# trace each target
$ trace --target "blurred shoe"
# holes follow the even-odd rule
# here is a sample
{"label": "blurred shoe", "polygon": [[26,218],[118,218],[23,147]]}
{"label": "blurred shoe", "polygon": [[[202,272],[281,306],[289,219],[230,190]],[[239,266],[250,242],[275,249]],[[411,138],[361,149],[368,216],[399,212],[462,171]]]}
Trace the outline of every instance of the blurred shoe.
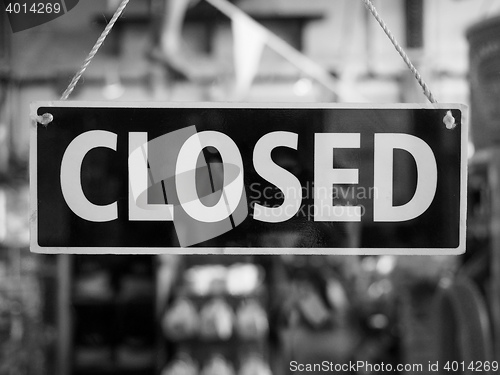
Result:
{"label": "blurred shoe", "polygon": [[235,295],[247,295],[255,292],[262,282],[264,277],[262,269],[253,264],[234,264],[229,267],[227,278],[227,289],[230,294]]}
{"label": "blurred shoe", "polygon": [[198,375],[198,370],[196,364],[190,356],[186,354],[181,354],[175,359],[165,367],[161,373],[161,375]]}
{"label": "blurred shoe", "polygon": [[200,313],[200,333],[203,338],[211,340],[227,340],[232,336],[235,317],[235,315],[231,307],[227,302],[220,298],[216,298],[208,302],[202,309]]}
{"label": "blurred shoe", "polygon": [[223,356],[217,355],[212,358],[205,366],[200,373],[200,375],[236,375],[233,367]]}
{"label": "blurred shoe", "polygon": [[263,307],[255,300],[249,300],[251,301],[246,301],[238,308],[236,316],[236,329],[240,337],[247,339],[256,339],[264,337],[268,333],[269,325],[267,314]]}
{"label": "blurred shoe", "polygon": [[206,295],[218,295],[226,292],[227,268],[222,265],[200,265],[198,266],[194,266],[188,269],[184,274],[184,281],[188,291],[194,294],[203,296]]}
{"label": "blurred shoe", "polygon": [[199,315],[194,305],[190,300],[184,299],[178,299],[173,304],[166,312],[162,320],[162,328],[166,338],[175,341],[182,340],[194,337],[198,333],[199,323]]}
{"label": "blurred shoe", "polygon": [[272,372],[268,364],[257,354],[253,354],[246,359],[243,363],[238,372],[238,375],[272,375]]}

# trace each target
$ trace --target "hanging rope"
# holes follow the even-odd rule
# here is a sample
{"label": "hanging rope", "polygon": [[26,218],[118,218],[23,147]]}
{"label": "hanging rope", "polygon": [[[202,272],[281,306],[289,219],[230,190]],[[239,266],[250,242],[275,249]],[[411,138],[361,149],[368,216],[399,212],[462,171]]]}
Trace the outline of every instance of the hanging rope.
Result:
{"label": "hanging rope", "polygon": [[410,70],[414,75],[417,81],[422,88],[425,95],[431,103],[435,104],[437,102],[426,83],[424,81],[420,74],[410,60],[409,56],[405,52],[399,44],[392,33],[387,26],[378,13],[376,9],[371,0],[363,0],[367,8],[372,14],[390,40],[391,42]]}
{"label": "hanging rope", "polygon": [[115,23],[123,12],[129,1],[130,0],[122,0],[119,6],[115,12],[113,16],[103,31],[90,52],[82,65],[78,71],[74,76],[70,83],[62,95],[60,100],[66,100],[72,92],[81,77],[98,51],[101,46],[113,27]]}

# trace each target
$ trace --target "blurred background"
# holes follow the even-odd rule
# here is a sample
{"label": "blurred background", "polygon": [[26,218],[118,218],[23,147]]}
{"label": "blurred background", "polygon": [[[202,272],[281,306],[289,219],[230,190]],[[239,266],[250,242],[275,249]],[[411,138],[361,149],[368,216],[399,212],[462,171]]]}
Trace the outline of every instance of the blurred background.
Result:
{"label": "blurred background", "polygon": [[[407,367],[395,373],[433,373],[428,365],[439,360],[441,373],[473,373],[460,363],[500,360],[500,152],[500,0],[373,0],[375,6],[441,103],[462,103],[470,106],[471,140],[469,158],[468,227],[467,254],[459,257],[329,256],[63,256],[37,255],[29,253],[29,105],[31,101],[58,100],[120,3],[116,0],[83,0],[69,13],[48,23],[13,34],[3,7],[0,16],[0,374],[65,374],[260,375],[302,373],[289,362],[306,363],[365,361],[370,364],[422,364],[422,369]],[[427,101],[416,81],[362,1],[352,0],[131,0],[69,100],[178,102],[183,101],[338,102],[386,103]],[[498,367],[484,365],[483,373],[498,373]],[[356,373],[371,374],[376,368],[360,368]]]}

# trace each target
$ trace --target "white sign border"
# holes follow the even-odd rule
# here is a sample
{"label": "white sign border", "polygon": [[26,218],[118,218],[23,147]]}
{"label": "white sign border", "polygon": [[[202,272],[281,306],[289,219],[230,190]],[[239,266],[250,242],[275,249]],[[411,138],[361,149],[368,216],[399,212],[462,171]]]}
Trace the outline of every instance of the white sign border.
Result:
{"label": "white sign border", "polygon": [[[468,142],[468,106],[461,104],[439,103],[435,104],[419,103],[393,103],[389,104],[377,103],[260,103],[214,102],[117,102],[91,101],[46,101],[31,103],[30,108],[31,125],[30,130],[30,217],[30,251],[34,253],[51,254],[135,254],[140,255],[163,254],[222,254],[237,255],[241,254],[266,255],[292,254],[299,255],[459,255],[465,252],[466,240]],[[40,107],[71,107],[94,108],[197,108],[218,108],[293,109],[424,109],[461,110],[461,120],[460,213],[459,244],[456,248],[342,248],[264,248],[244,247],[214,248],[188,247],[190,248],[174,247],[146,248],[138,247],[43,247],[38,245],[37,184],[37,112]]]}

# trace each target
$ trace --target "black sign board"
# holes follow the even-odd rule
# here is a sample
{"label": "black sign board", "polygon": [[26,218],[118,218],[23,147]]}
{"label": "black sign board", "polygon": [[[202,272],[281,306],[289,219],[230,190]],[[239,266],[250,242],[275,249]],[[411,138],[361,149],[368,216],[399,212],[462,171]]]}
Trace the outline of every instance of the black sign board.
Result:
{"label": "black sign board", "polygon": [[265,253],[326,254],[458,254],[465,251],[467,141],[466,108],[460,105],[396,105],[374,106],[323,104],[169,104],[66,102],[35,103],[31,109],[34,117],[49,113],[54,117],[50,124],[33,123],[31,142],[31,250],[45,253]]}

